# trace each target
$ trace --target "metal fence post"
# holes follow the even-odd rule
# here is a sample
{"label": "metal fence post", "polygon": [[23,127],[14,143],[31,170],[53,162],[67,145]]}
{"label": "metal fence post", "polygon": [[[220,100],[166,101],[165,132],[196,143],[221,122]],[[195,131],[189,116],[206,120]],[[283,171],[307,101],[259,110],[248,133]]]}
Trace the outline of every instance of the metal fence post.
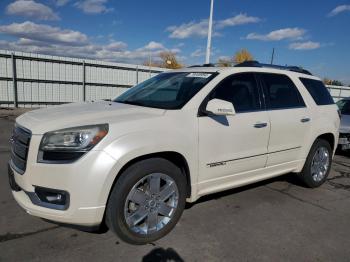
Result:
{"label": "metal fence post", "polygon": [[138,64],[136,67],[136,84],[140,83],[139,82],[139,76],[138,71],[139,73],[138,68]]}
{"label": "metal fence post", "polygon": [[84,59],[82,66],[84,67],[82,68],[83,84],[82,82],[83,86],[82,86],[83,88],[83,101],[86,101],[86,70],[85,61]]}
{"label": "metal fence post", "polygon": [[16,64],[16,59],[14,53],[11,54],[12,64],[12,73],[13,87],[14,105],[15,108],[18,108],[18,96],[17,85],[17,81]]}

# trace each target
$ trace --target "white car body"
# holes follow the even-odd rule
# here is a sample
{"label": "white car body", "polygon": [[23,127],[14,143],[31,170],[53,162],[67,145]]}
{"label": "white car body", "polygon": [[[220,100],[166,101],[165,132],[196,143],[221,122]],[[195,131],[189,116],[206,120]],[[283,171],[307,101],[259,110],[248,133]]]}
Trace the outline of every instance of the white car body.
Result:
{"label": "white car body", "polygon": [[[103,219],[108,197],[114,182],[125,165],[136,158],[156,153],[173,152],[183,157],[188,166],[190,189],[187,202],[195,202],[199,197],[212,193],[252,183],[291,172],[300,172],[312,145],[317,137],[327,134],[333,137],[333,144],[338,144],[339,119],[335,105],[317,106],[299,79],[301,77],[319,80],[318,78],[295,72],[273,69],[244,67],[232,68],[221,68],[200,67],[176,70],[180,72],[204,72],[219,73],[216,77],[200,90],[181,110],[167,110],[103,101],[70,104],[31,111],[17,118],[16,124],[31,131],[32,135],[27,160],[27,166],[24,174],[20,174],[13,168],[15,181],[22,190],[17,192],[13,191],[14,198],[29,214],[58,222],[88,226],[99,225]],[[198,111],[201,103],[212,89],[227,76],[242,72],[264,72],[288,75],[297,87],[306,105],[302,108],[241,113],[226,116],[228,124],[220,125],[210,117],[198,117]],[[38,151],[43,135],[47,132],[65,128],[106,123],[110,126],[108,135],[90,151],[71,164],[57,164],[37,163]],[[34,186],[62,189],[70,193],[70,204],[68,210],[57,210],[35,205],[28,196],[28,192],[34,192]],[[258,123],[267,123],[266,128],[253,128]],[[300,120],[307,118],[312,121],[305,123]]]}

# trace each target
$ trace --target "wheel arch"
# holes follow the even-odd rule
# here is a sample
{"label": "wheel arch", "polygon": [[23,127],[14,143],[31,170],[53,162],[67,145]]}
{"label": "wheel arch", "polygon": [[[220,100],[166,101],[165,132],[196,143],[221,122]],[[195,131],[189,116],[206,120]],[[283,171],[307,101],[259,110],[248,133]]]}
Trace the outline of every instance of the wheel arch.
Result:
{"label": "wheel arch", "polygon": [[118,179],[123,172],[129,167],[134,164],[140,161],[153,158],[162,158],[167,160],[171,162],[177,166],[181,169],[182,173],[185,177],[186,181],[186,196],[187,198],[191,197],[192,191],[191,184],[191,180],[190,169],[188,163],[186,159],[183,155],[178,152],[172,151],[164,151],[160,152],[157,152],[141,155],[133,158],[127,161],[120,169],[117,173],[111,186],[109,192],[107,200],[107,203],[110,196],[112,189],[118,180]]}
{"label": "wheel arch", "polygon": [[334,151],[336,147],[335,142],[336,139],[334,134],[332,133],[323,133],[325,134],[321,134],[314,140],[316,141],[318,139],[322,139],[326,141],[330,144],[332,151]]}

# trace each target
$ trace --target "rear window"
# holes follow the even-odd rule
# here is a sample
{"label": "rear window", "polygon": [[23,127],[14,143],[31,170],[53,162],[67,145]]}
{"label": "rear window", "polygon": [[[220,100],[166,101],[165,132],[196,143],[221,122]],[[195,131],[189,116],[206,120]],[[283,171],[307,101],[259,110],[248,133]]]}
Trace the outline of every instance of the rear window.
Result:
{"label": "rear window", "polygon": [[329,92],[325,86],[321,81],[317,80],[310,79],[304,78],[300,78],[301,81],[308,91],[313,98],[316,104],[319,105],[325,105],[334,104],[333,98],[331,96]]}

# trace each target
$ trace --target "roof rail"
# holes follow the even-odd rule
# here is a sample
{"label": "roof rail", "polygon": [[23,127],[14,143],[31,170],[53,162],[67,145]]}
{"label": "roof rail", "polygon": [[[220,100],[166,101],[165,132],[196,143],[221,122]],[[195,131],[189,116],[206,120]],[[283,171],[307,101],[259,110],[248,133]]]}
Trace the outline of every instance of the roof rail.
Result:
{"label": "roof rail", "polygon": [[294,66],[285,66],[268,64],[264,64],[260,63],[257,61],[246,61],[235,65],[235,67],[253,67],[270,68],[284,70],[286,70],[301,73],[309,75],[312,75],[312,73],[300,67]]}
{"label": "roof rail", "polygon": [[207,63],[209,64],[195,65],[190,66],[187,68],[200,67],[215,67],[218,65],[213,63]]}

